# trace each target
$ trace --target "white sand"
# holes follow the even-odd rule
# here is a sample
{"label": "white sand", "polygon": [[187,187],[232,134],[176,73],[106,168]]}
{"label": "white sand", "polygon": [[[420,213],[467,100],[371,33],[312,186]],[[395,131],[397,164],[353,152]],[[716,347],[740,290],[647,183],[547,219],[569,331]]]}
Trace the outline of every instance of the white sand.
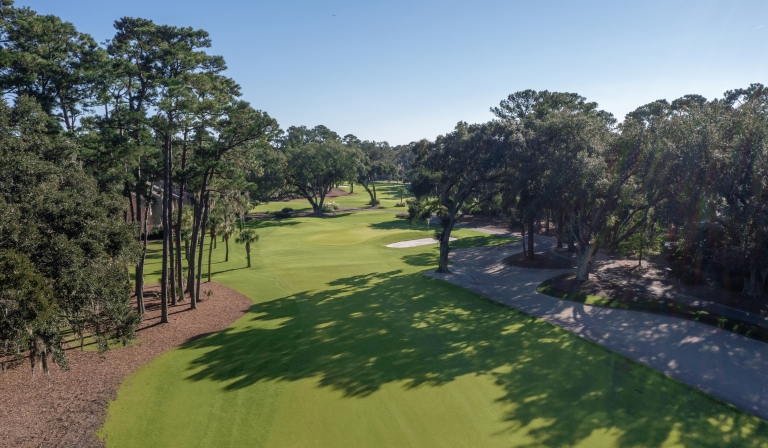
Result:
{"label": "white sand", "polygon": [[[432,244],[437,244],[439,241],[433,238],[424,238],[422,239],[410,240],[393,243],[386,245],[386,247],[395,248],[406,248]],[[450,236],[449,241],[454,241],[458,239]]]}

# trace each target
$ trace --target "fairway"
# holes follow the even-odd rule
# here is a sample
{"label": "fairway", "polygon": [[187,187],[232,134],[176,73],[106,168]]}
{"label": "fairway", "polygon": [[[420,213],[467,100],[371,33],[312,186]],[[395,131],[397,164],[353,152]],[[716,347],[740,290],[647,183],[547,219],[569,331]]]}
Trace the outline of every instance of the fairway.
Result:
{"label": "fairway", "polygon": [[[250,297],[254,303],[249,313],[226,330],[186,344],[143,366],[121,386],[101,433],[109,446],[248,447],[369,447],[660,446],[768,446],[768,424],[558,328],[450,284],[420,274],[437,265],[436,245],[388,250],[386,243],[430,237],[435,227],[410,226],[388,210],[342,214],[335,217],[249,222],[262,238],[252,249],[252,268],[247,268],[243,246],[230,243],[230,261],[225,263],[223,242],[213,251],[213,279]],[[504,239],[462,229],[454,231],[454,248],[504,243]],[[157,282],[157,256],[148,257],[148,283]],[[365,192],[344,198],[359,202]]]}

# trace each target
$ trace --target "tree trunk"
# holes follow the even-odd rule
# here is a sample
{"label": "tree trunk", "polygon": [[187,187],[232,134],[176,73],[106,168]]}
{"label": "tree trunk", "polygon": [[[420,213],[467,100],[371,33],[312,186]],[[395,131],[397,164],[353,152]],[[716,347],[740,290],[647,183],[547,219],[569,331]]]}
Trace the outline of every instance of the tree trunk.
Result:
{"label": "tree trunk", "polygon": [[534,219],[531,215],[528,222],[528,252],[527,256],[529,260],[534,260],[534,238],[535,230]]}
{"label": "tree trunk", "polygon": [[228,238],[226,238],[224,239],[225,245],[225,262],[228,262]]}
{"label": "tree trunk", "polygon": [[198,259],[198,267],[196,283],[195,302],[195,307],[200,298],[200,285],[202,277],[202,260],[204,249],[204,242],[209,211],[209,192],[206,191],[204,200],[201,201],[204,207],[201,225],[201,238]]}
{"label": "tree trunk", "polygon": [[247,263],[247,267],[250,268],[251,266],[250,247],[250,243],[248,242],[246,242]]}
{"label": "tree trunk", "polygon": [[580,244],[579,251],[580,254],[578,259],[576,275],[576,280],[583,282],[587,281],[595,258],[599,250],[599,244],[588,244],[582,248]]}
{"label": "tree trunk", "polygon": [[759,271],[753,262],[750,268],[750,274],[749,279],[745,278],[743,290],[743,294],[748,297],[754,299],[760,297],[761,293],[760,288],[761,290],[762,282],[759,281]]}
{"label": "tree trunk", "polygon": [[[178,274],[177,277],[179,293],[179,301],[184,302],[184,281],[182,257],[181,249],[182,241],[181,235],[182,233],[182,225],[185,185],[186,181],[182,173],[179,183],[179,189],[176,230],[176,243],[177,251],[176,262]],[[181,161],[181,169],[183,174],[186,168],[186,164],[188,145],[188,129],[185,128],[183,135],[183,141]],[[185,240],[185,255],[189,264],[188,254]]]}
{"label": "tree trunk", "polygon": [[162,214],[163,236],[162,262],[161,271],[161,318],[160,323],[168,323],[168,264],[169,250],[171,242],[170,235],[170,202],[171,194],[170,190],[171,182],[171,136],[167,135],[165,141],[163,156],[164,169],[163,192]]}
{"label": "tree trunk", "polygon": [[528,256],[527,245],[526,246],[525,227],[526,229],[525,223],[521,221],[521,242],[524,256],[527,260]]}
{"label": "tree trunk", "polygon": [[557,244],[557,248],[563,248],[562,234],[563,232],[563,223],[564,219],[562,210],[557,212],[556,230]]}
{"label": "tree trunk", "polygon": [[377,195],[375,182],[376,181],[372,182],[373,192],[373,206],[375,206],[379,205],[379,200],[378,202]]}
{"label": "tree trunk", "polygon": [[450,273],[448,266],[450,248],[449,244],[450,240],[450,235],[455,222],[455,211],[450,215],[448,224],[443,230],[440,240],[440,252],[439,265],[436,271],[438,273]]}
{"label": "tree trunk", "polygon": [[571,226],[571,230],[568,234],[567,245],[567,252],[572,253],[576,252],[574,231],[575,232],[579,230],[577,229],[576,228],[576,224],[572,222],[572,223],[568,224]]}
{"label": "tree trunk", "polygon": [[144,242],[140,257],[135,269],[135,294],[137,298],[137,304],[139,308],[139,313],[144,314],[143,292],[144,286],[144,267],[146,251],[146,244],[144,234],[147,232],[145,220],[142,219],[141,212],[141,201],[140,196],[137,191],[136,200],[138,220],[140,226],[139,237],[139,242]]}
{"label": "tree trunk", "polygon": [[176,278],[180,301],[184,301],[184,291],[182,255],[182,237],[181,239],[182,224],[183,191],[184,191],[183,183],[180,183],[180,195],[177,207],[177,221],[175,231],[176,257],[175,263],[176,263],[177,278]]}
{"label": "tree trunk", "polygon": [[193,228],[189,250],[188,269],[188,277],[187,290],[190,295],[191,308],[196,309],[197,288],[196,275],[198,265],[197,258],[198,247],[200,243],[200,232],[204,206],[204,201],[206,193],[208,180],[210,175],[209,170],[206,170],[203,175],[200,191],[194,206]]}
{"label": "tree trunk", "polygon": [[207,270],[207,282],[211,282],[211,263],[212,251],[214,247],[215,237],[214,238],[212,234],[211,239],[209,246],[208,263]]}
{"label": "tree trunk", "polygon": [[[173,241],[173,235],[171,235],[171,242],[169,248],[169,262],[170,266],[169,271],[170,278],[169,282],[170,286],[171,304],[173,306],[177,306],[176,286],[175,253]],[[172,233],[172,225],[170,230]]]}
{"label": "tree trunk", "polygon": [[369,202],[371,206],[375,206],[376,204],[375,192],[369,187],[369,183],[367,182],[360,182],[360,183],[369,195],[370,199],[370,202]]}

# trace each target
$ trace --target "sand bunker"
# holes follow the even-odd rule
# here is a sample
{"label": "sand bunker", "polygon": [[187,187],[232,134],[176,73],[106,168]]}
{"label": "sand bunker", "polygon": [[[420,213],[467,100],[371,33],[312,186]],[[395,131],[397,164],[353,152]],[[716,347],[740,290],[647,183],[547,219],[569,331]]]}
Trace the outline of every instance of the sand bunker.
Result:
{"label": "sand bunker", "polygon": [[[395,248],[406,248],[419,246],[431,244],[437,244],[439,241],[433,238],[425,238],[421,239],[411,240],[393,243],[386,245],[386,247]],[[453,241],[457,240],[457,238],[451,237],[448,241]]]}

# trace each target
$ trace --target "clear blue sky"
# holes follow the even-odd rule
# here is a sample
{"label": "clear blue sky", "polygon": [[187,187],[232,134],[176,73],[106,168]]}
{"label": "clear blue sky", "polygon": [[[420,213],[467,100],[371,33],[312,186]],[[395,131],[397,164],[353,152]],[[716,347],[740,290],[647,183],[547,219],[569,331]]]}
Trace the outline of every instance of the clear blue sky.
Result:
{"label": "clear blue sky", "polygon": [[275,117],[282,126],[323,124],[339,133],[399,144],[450,132],[457,121],[480,122],[492,119],[489,108],[514,91],[528,89],[577,92],[620,118],[638,106],[660,98],[673,99],[692,92],[715,98],[727,90],[757,82],[768,83],[768,1],[678,1],[672,0],[622,1],[348,1],[144,0],[16,0],[16,6],[28,6],[42,14],[56,14],[101,42],[113,36],[112,22],[122,16],[145,17],[158,23],[206,29],[214,40],[211,53],[225,56],[231,77],[241,84],[244,99]]}

